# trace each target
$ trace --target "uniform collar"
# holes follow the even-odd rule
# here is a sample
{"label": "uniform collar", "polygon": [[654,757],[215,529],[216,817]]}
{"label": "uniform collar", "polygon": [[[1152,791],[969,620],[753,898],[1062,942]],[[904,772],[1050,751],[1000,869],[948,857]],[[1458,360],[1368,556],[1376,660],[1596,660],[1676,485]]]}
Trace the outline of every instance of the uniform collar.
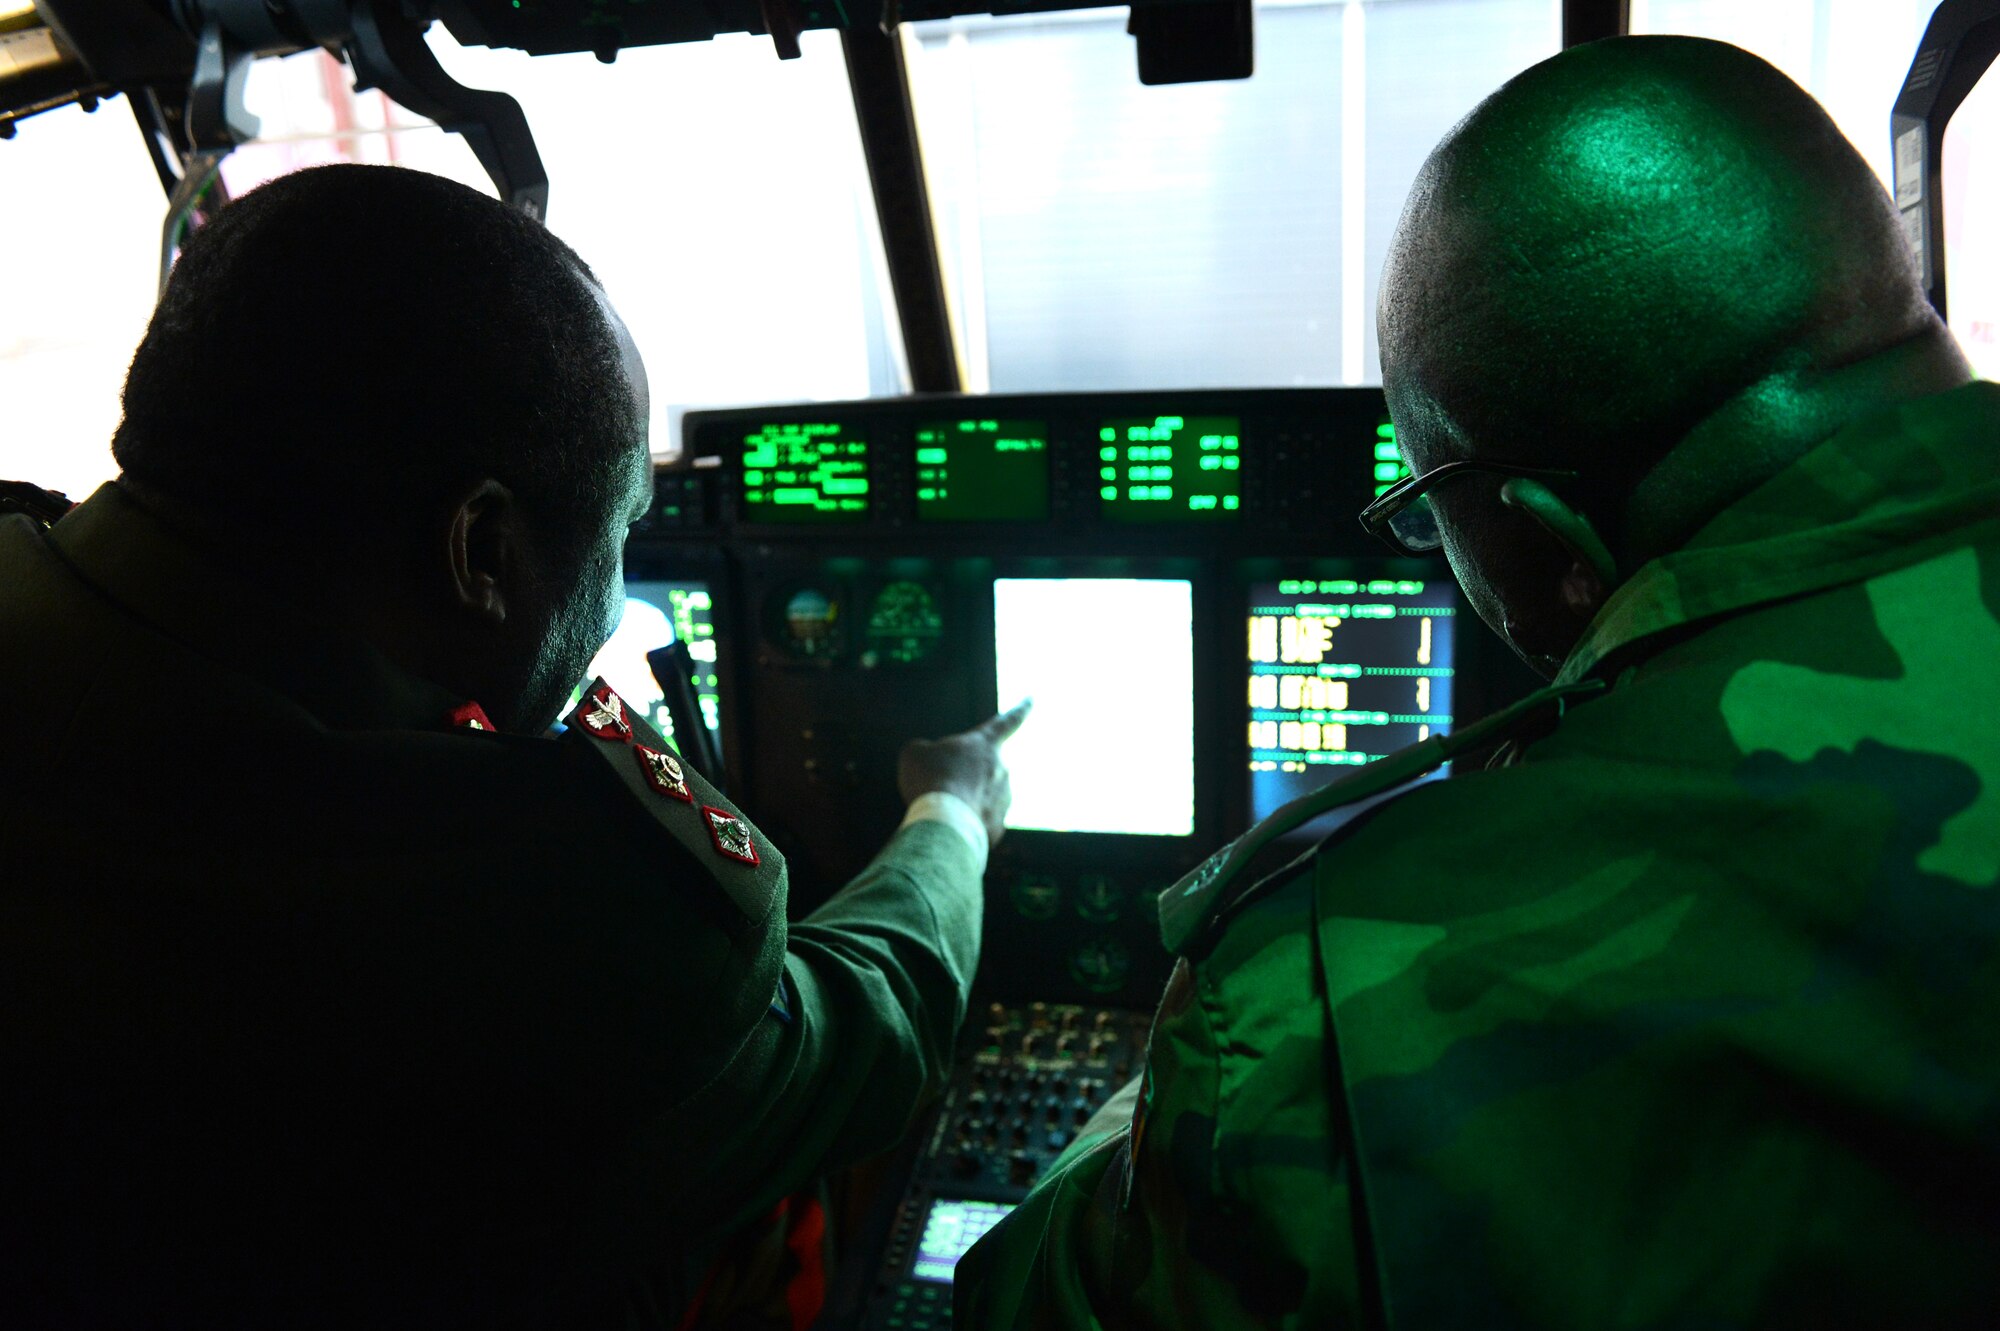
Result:
{"label": "uniform collar", "polygon": [[111,601],[155,630],[227,671],[250,675],[300,704],[328,729],[443,729],[461,698],[401,670],[373,647],[312,617],[310,606],[294,606],[218,566],[143,507],[115,481],[104,485],[49,529],[49,544],[73,571]]}
{"label": "uniform collar", "polygon": [[1594,619],[1555,681],[1561,685],[1587,677],[1615,652],[1688,625],[1777,600],[1863,580],[1965,542],[1972,527],[2000,517],[2000,480],[1991,461],[2000,436],[2000,384],[1980,382],[1876,412],[1856,421],[1711,520],[1682,549],[1647,564],[1614,593]]}

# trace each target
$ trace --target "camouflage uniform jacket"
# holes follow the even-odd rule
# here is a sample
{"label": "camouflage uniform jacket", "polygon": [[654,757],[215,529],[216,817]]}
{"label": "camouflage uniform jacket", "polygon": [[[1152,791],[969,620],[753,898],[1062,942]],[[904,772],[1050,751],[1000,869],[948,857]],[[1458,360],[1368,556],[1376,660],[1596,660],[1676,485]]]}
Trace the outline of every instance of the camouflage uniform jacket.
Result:
{"label": "camouflage uniform jacket", "polygon": [[2000,385],[1976,384],[1859,421],[1714,519],[1687,547],[1642,569],[1603,609],[1557,683],[1604,681],[1507,766],[1416,787],[1360,815],[1310,856],[1247,890],[1197,881],[1198,909],[1163,898],[1168,946],[1180,950],[1130,1121],[1088,1134],[958,1268],[960,1327],[1943,1327],[2000,1325],[2000,458]]}

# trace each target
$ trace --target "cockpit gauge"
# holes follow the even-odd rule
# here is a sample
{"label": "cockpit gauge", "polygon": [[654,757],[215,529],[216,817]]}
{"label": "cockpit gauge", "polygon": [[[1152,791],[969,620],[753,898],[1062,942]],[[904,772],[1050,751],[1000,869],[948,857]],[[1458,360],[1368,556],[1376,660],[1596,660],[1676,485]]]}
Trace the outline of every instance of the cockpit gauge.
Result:
{"label": "cockpit gauge", "polygon": [[1097,923],[1108,923],[1116,920],[1122,912],[1126,895],[1125,890],[1114,880],[1104,874],[1085,874],[1078,879],[1075,893],[1077,911],[1082,918]]}
{"label": "cockpit gauge", "polygon": [[838,595],[819,587],[809,585],[796,588],[777,605],[775,636],[789,654],[803,659],[824,660],[837,655],[840,645],[844,608]]}
{"label": "cockpit gauge", "polygon": [[1128,947],[1115,939],[1106,938],[1086,942],[1077,947],[1068,958],[1071,977],[1079,984],[1094,993],[1109,993],[1122,987],[1131,969],[1131,957]]}
{"label": "cockpit gauge", "polygon": [[874,599],[865,626],[863,664],[914,665],[933,656],[943,638],[944,620],[935,596],[924,583],[901,579],[884,585]]}
{"label": "cockpit gauge", "polygon": [[1060,910],[1061,888],[1054,878],[1046,875],[1030,873],[1018,878],[1011,891],[1011,900],[1016,910],[1023,918],[1034,921],[1041,921],[1053,918]]}

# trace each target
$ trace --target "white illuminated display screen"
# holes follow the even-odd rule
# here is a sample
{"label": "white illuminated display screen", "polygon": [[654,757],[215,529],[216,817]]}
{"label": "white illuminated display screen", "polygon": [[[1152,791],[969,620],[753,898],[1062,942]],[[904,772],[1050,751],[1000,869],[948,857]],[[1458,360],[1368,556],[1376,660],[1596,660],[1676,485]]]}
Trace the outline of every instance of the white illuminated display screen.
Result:
{"label": "white illuminated display screen", "polygon": [[1005,746],[1014,799],[1005,826],[1025,830],[1188,836],[1194,832],[1194,774],[1192,585],[1186,580],[1075,579],[995,579],[994,588],[997,687],[1002,708],[1030,696],[1036,706],[1024,726]]}
{"label": "white illuminated display screen", "polygon": [[946,1284],[952,1283],[956,1265],[972,1245],[1014,1208],[1013,1203],[973,1200],[940,1199],[933,1202],[927,1215],[910,1273],[916,1279]]}

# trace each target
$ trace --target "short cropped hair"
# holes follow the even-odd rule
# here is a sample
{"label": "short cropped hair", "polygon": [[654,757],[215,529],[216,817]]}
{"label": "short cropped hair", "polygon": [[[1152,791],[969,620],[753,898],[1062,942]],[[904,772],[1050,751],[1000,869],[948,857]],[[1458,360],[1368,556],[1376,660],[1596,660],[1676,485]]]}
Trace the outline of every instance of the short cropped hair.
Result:
{"label": "short cropped hair", "polygon": [[289,174],[230,203],[194,235],[179,258],[128,373],[113,454],[129,479],[213,518],[268,532],[339,538],[365,532],[488,474],[507,484],[536,519],[562,524],[593,511],[637,436],[636,404],[611,326],[590,289],[596,278],[578,256],[537,221],[465,186],[414,170],[339,164]]}

